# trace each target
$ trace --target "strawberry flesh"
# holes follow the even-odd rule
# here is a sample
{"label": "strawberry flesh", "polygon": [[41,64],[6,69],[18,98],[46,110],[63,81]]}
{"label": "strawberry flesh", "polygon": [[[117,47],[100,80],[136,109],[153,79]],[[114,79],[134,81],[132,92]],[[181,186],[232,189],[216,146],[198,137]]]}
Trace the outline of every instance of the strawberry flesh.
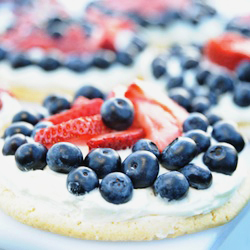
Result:
{"label": "strawberry flesh", "polygon": [[88,145],[90,150],[96,148],[111,148],[115,150],[119,150],[129,148],[127,147],[132,147],[139,139],[144,138],[145,135],[144,130],[140,128],[141,129],[131,129],[124,131],[118,132],[114,132],[98,136],[91,139],[87,142],[87,146]]}
{"label": "strawberry flesh", "polygon": [[64,141],[82,145],[87,143],[86,142],[90,139],[95,136],[111,132],[111,130],[104,125],[102,121],[101,115],[97,115],[84,117],[73,119],[63,123],[46,128],[38,131],[35,136],[35,141],[40,143],[47,147],[51,147],[54,144],[58,142]]}
{"label": "strawberry flesh", "polygon": [[49,117],[43,120],[52,122],[54,125],[59,124],[63,122],[69,121],[69,120],[81,117],[90,116],[98,114],[100,114],[100,110],[103,103],[103,100],[98,98],[90,100],[89,100],[84,103],[79,104],[79,100],[78,103],[71,109],[66,111]]}

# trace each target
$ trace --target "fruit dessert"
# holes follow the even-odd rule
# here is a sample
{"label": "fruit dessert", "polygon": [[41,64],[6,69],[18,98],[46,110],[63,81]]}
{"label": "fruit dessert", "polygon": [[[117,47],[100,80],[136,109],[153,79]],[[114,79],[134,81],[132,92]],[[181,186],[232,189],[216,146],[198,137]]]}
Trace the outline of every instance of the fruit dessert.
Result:
{"label": "fruit dessert", "polygon": [[250,196],[249,184],[250,180],[249,166],[243,157],[244,140],[233,123],[220,121],[211,126],[205,116],[199,113],[190,113],[160,92],[152,93],[152,85],[142,88],[135,83],[128,86],[122,86],[111,91],[103,101],[98,90],[86,93],[86,85],[76,94],[75,99],[70,105],[54,96],[48,96],[43,102],[51,115],[32,126],[30,118],[23,121],[21,116],[9,127],[5,130],[4,138],[1,142],[2,153],[0,157],[0,206],[7,214],[28,225],[63,235],[92,240],[123,241],[136,241],[162,239],[195,232],[223,224],[235,217],[248,201]]}
{"label": "fruit dessert", "polygon": [[103,1],[94,1],[91,6],[111,15],[119,15],[128,17],[140,26],[139,32],[152,44],[165,47],[168,44],[175,42],[187,43],[191,41],[194,42],[203,42],[215,35],[220,34],[224,28],[224,18],[216,13],[216,9],[203,1],[177,0],[179,1],[164,0],[146,1],[148,0],[130,1],[101,0]]}
{"label": "fruit dessert", "polygon": [[10,29],[0,36],[0,70],[1,80],[8,83],[10,90],[22,99],[30,101],[37,101],[41,100],[55,89],[59,92],[71,94],[84,84],[93,82],[100,85],[112,85],[132,81],[136,76],[136,69],[141,53],[147,44],[135,34],[135,26],[132,22],[125,18],[108,16],[96,10],[85,15],[72,17],[55,1],[47,0],[34,2],[33,7],[29,12],[22,15],[17,15],[14,24]]}
{"label": "fruit dessert", "polygon": [[168,96],[174,100],[190,112],[200,112],[211,116],[211,124],[221,118],[235,121],[249,138],[250,136],[250,119],[249,115],[250,109],[250,80],[249,76],[250,68],[250,59],[248,49],[249,39],[238,34],[232,33],[227,33],[209,40],[203,47],[195,44],[187,46],[174,45],[167,50],[164,50],[153,58],[149,63],[148,70],[144,70],[143,78],[154,83],[160,88],[168,93]]}
{"label": "fruit dessert", "polygon": [[12,118],[17,112],[21,110],[21,106],[19,102],[11,92],[10,94],[10,92],[0,88],[0,134],[1,136],[3,132],[7,126],[11,123],[12,119]]}

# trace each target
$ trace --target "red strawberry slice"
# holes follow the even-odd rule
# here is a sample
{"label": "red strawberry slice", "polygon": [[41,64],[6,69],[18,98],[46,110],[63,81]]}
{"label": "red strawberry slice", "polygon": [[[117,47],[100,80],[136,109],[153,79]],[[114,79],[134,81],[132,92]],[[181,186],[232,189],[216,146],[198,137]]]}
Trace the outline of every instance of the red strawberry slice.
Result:
{"label": "red strawberry slice", "polygon": [[146,134],[146,138],[152,140],[158,147],[161,152],[166,146],[167,146],[175,139],[180,136],[182,132],[178,125],[176,120],[171,114],[167,112],[160,106],[156,104],[143,100],[134,100],[135,112],[136,116],[135,118],[136,120],[144,130]]}
{"label": "red strawberry slice", "polygon": [[100,110],[103,103],[103,100],[98,98],[90,100],[84,104],[83,104],[71,109],[66,111],[49,117],[43,120],[52,122],[54,125],[59,124],[63,122],[69,121],[69,120],[81,117],[90,116],[98,114],[100,114]]}
{"label": "red strawberry slice", "polygon": [[132,147],[139,139],[144,138],[145,134],[144,130],[142,129],[130,129],[128,130],[119,132],[115,132],[102,135],[93,138],[88,141],[87,144],[88,145],[90,150],[96,148],[111,148],[117,150],[125,149],[129,147]]}
{"label": "red strawberry slice", "polygon": [[213,62],[217,64],[225,67],[231,70],[233,70],[238,66],[241,61],[246,60],[250,60],[250,38],[247,38],[241,35],[233,33],[227,33],[211,40],[206,44],[205,49],[205,53],[208,58]]}
{"label": "red strawberry slice", "polygon": [[161,96],[160,92],[157,98],[161,100],[160,101],[147,97],[143,90],[137,85],[138,84],[132,83],[128,88],[125,94],[126,97],[133,101],[133,100],[138,99],[150,101],[152,103],[156,104],[160,106],[167,112],[171,114],[172,116],[176,118],[178,125],[179,123],[180,128],[182,127],[182,123],[185,121],[188,116],[188,112],[186,110],[171,99],[166,96]]}
{"label": "red strawberry slice", "polygon": [[90,102],[90,99],[87,98],[82,96],[79,96],[73,103],[72,108],[77,108],[81,107]]}
{"label": "red strawberry slice", "polygon": [[90,139],[95,136],[111,132],[111,130],[104,125],[102,121],[101,115],[97,115],[78,118],[56,125],[40,130],[36,133],[34,140],[44,145],[49,148],[54,144],[61,141],[65,141],[73,143],[82,145],[86,143]]}

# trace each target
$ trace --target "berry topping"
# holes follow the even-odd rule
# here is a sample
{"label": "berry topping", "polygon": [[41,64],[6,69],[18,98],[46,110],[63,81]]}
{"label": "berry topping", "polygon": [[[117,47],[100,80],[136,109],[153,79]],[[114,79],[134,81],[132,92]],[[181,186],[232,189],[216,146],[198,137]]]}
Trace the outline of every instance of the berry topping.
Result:
{"label": "berry topping", "polygon": [[203,113],[207,112],[211,105],[210,102],[209,98],[204,96],[197,96],[195,97],[194,97],[191,103],[191,108],[190,108],[192,112],[196,112]]}
{"label": "berry topping", "polygon": [[208,125],[209,125],[208,122],[207,118],[202,114],[198,113],[191,113],[188,118],[184,121],[183,126],[183,131],[186,132],[191,130],[198,129],[205,131],[207,131]]}
{"label": "berry topping", "polygon": [[140,150],[144,150],[148,151],[152,153],[159,159],[160,157],[160,152],[156,144],[150,140],[146,139],[142,139],[138,141],[133,145],[132,150],[132,152],[135,152]]}
{"label": "berry topping", "polygon": [[241,107],[246,107],[250,106],[250,84],[248,83],[240,83],[235,87],[233,99],[235,104]]}
{"label": "berry topping", "polygon": [[151,186],[154,182],[159,172],[159,164],[156,156],[152,153],[147,151],[141,150],[131,154],[123,161],[121,169],[122,172],[129,176],[133,184],[134,188],[145,188]]}
{"label": "berry topping", "polygon": [[134,109],[133,105],[129,99],[125,98],[112,98],[104,102],[101,108],[101,113],[102,119],[105,125],[110,128],[112,129],[119,130],[125,130],[129,128],[132,124],[134,120]]}
{"label": "berry topping", "polygon": [[167,73],[166,66],[167,63],[166,58],[165,56],[159,56],[153,60],[152,65],[152,72],[155,77],[156,78],[158,79],[159,78]]}
{"label": "berry topping", "polygon": [[7,54],[7,51],[4,49],[0,47],[0,61],[1,61],[6,58]]}
{"label": "berry topping", "polygon": [[132,147],[137,141],[145,136],[144,130],[142,129],[129,129],[129,130],[118,132],[107,133],[102,135],[97,136],[87,141],[87,145],[88,145],[90,150],[94,148],[111,148],[117,150],[125,149],[129,147]]}
{"label": "berry topping", "polygon": [[94,170],[98,177],[98,178],[102,179],[108,174],[112,172],[116,172],[120,170],[121,163],[121,159],[118,153],[114,150],[110,148],[99,148],[91,151],[87,155],[84,160],[84,165]]}
{"label": "berry topping", "polygon": [[200,130],[196,129],[198,130],[193,130],[189,131],[185,134],[185,138],[186,137],[190,138],[195,141],[197,148],[197,155],[201,153],[201,152],[205,152],[210,146],[211,142],[210,139],[211,139],[209,134],[203,131],[204,130]]}
{"label": "berry topping", "polygon": [[192,139],[184,137],[180,137],[175,140],[167,147],[163,150],[161,158],[161,163],[164,168],[171,170],[178,170],[186,165],[196,156],[197,152],[197,148],[196,144]]}
{"label": "berry topping", "polygon": [[134,61],[134,57],[136,56],[137,52],[137,50],[133,48],[129,50],[126,50],[117,52],[117,61],[122,64],[127,66],[132,65]]}
{"label": "berry topping", "polygon": [[46,57],[42,59],[38,64],[40,67],[46,71],[52,71],[57,69],[61,66],[60,62],[53,58],[49,57]]}
{"label": "berry topping", "polygon": [[49,113],[51,114],[55,114],[60,112],[66,109],[70,109],[70,103],[64,96],[56,95],[49,95],[48,98],[47,96],[43,102],[43,106],[48,109]]}
{"label": "berry topping", "polygon": [[90,100],[84,104],[80,105],[74,105],[74,108],[65,111],[58,114],[56,114],[45,119],[43,120],[45,121],[49,121],[53,123],[54,125],[71,120],[72,119],[88,116],[97,115],[95,114],[100,114],[100,110],[104,100],[97,98],[96,99]]}
{"label": "berry topping", "polygon": [[182,64],[181,64],[183,69],[186,70],[192,69],[198,67],[199,63],[199,61],[193,58],[189,57],[184,57],[182,60]]}
{"label": "berry topping", "polygon": [[229,68],[227,69],[233,70],[244,60],[250,60],[250,57],[248,49],[249,40],[250,39],[235,33],[226,33],[219,37],[211,39],[207,44],[205,48],[205,52],[208,58],[213,62],[220,65]]}
{"label": "berry topping", "polygon": [[105,97],[104,93],[97,88],[93,86],[89,85],[86,85],[77,90],[75,94],[74,99],[75,100],[79,97],[85,97],[89,99],[100,98],[100,99],[104,99]]}
{"label": "berry topping", "polygon": [[22,134],[16,134],[12,136],[5,139],[4,146],[3,145],[2,151],[3,155],[14,155],[17,149],[22,145],[26,143],[27,143],[26,137]]}
{"label": "berry topping", "polygon": [[56,125],[38,131],[35,137],[35,141],[39,142],[48,147],[58,142],[66,141],[78,144],[84,144],[88,140],[95,136],[111,132],[103,123],[100,115],[96,115],[92,116],[89,116],[75,119]]}
{"label": "berry topping", "polygon": [[81,150],[76,146],[70,143],[64,142],[59,142],[61,143],[57,143],[51,147],[48,151],[47,156],[47,163],[50,169],[56,172],[63,173],[69,173],[71,170],[80,166],[83,164],[83,156]]}
{"label": "berry topping", "polygon": [[170,98],[180,105],[181,106],[187,110],[189,110],[191,105],[191,96],[189,92],[189,91],[184,88],[180,87],[178,87],[170,90],[168,94]]}
{"label": "berry topping", "polygon": [[13,68],[15,69],[24,67],[29,66],[33,63],[30,61],[32,60],[28,59],[28,57],[23,54],[16,54],[18,55],[13,55],[8,59],[10,59],[10,63]]}
{"label": "berry topping", "polygon": [[29,123],[33,125],[36,125],[37,124],[39,120],[37,115],[32,112],[31,112],[27,110],[23,110],[21,111],[16,114],[15,115],[12,120],[13,123],[23,121]]}
{"label": "berry topping", "polygon": [[67,59],[64,66],[69,69],[77,73],[81,73],[85,71],[91,67],[91,60],[89,59],[83,59],[76,57],[69,57],[71,58]]}
{"label": "berry topping", "polygon": [[122,204],[127,202],[131,200],[133,193],[133,185],[129,177],[126,175],[122,173],[114,172],[115,173],[111,173],[104,177],[104,178],[101,182],[99,189],[102,196],[106,201],[115,204]]}
{"label": "berry topping", "polygon": [[75,169],[74,169],[68,174],[66,183],[68,191],[73,194],[78,196],[79,195],[83,195],[91,191],[99,186],[99,183],[98,178],[96,174],[92,169],[85,167],[79,167]]}
{"label": "berry topping", "polygon": [[159,195],[163,198],[165,198],[169,201],[174,200],[178,200],[184,197],[187,193],[189,188],[189,184],[187,180],[184,175],[176,171],[172,171],[161,175],[157,178],[155,182],[153,187],[155,195]]}
{"label": "berry topping", "polygon": [[34,128],[32,124],[25,122],[16,122],[12,124],[7,128],[6,129],[4,133],[4,138],[11,136],[15,134],[22,134],[26,136],[30,136]]}
{"label": "berry topping", "polygon": [[95,55],[93,59],[93,65],[98,68],[103,69],[107,69],[114,61],[115,63],[116,58],[115,53],[113,51],[109,50],[99,50]]}
{"label": "berry topping", "polygon": [[219,74],[221,75],[214,75],[209,78],[208,84],[211,91],[215,93],[220,95],[221,94],[225,93],[234,89],[234,80],[229,75],[223,74]]}
{"label": "berry topping", "polygon": [[207,81],[211,75],[211,73],[207,70],[199,70],[196,75],[196,80],[199,85],[205,85]]}
{"label": "berry topping", "polygon": [[203,161],[206,166],[212,171],[225,174],[230,175],[236,170],[238,161],[238,156],[237,152],[233,146],[227,143],[216,143],[218,144],[212,146],[207,150],[203,156]]}
{"label": "berry topping", "polygon": [[47,149],[42,145],[38,143],[25,143],[18,148],[15,154],[15,160],[18,167],[21,171],[39,170],[43,170],[45,168],[46,164],[46,159]]}
{"label": "berry topping", "polygon": [[237,151],[240,152],[242,151],[245,145],[245,142],[241,134],[237,131],[237,127],[233,124],[229,122],[224,121],[220,121],[216,123],[213,128],[212,135],[213,138],[220,142],[226,142],[234,146]]}
{"label": "berry topping", "polygon": [[168,90],[174,88],[182,87],[184,82],[184,80],[182,76],[179,76],[175,77],[170,77],[167,82],[167,88]]}
{"label": "berry topping", "polygon": [[192,163],[189,164],[184,167],[185,168],[180,169],[180,172],[185,176],[188,181],[190,186],[197,189],[206,189],[210,187],[212,183],[212,175],[209,169],[200,167]]}
{"label": "berry topping", "polygon": [[236,72],[237,76],[240,81],[249,82],[250,82],[250,61],[242,61],[244,62],[240,63],[236,70]]}
{"label": "berry topping", "polygon": [[223,119],[219,116],[210,112],[209,112],[205,114],[207,115],[206,116],[208,121],[211,126],[212,126],[217,122]]}

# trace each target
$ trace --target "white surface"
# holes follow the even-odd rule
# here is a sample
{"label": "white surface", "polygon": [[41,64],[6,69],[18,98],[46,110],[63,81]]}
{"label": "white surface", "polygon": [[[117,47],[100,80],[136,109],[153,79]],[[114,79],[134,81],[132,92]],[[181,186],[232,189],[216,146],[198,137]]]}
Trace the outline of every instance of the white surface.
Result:
{"label": "white surface", "polygon": [[[226,237],[230,237],[230,234],[237,224],[248,214],[248,218],[250,219],[250,205],[248,205],[233,221],[223,226],[190,235],[183,236],[175,239],[169,239],[160,241],[146,242],[105,242],[85,241],[61,236],[35,229],[20,223],[14,220],[0,211],[0,249],[9,250],[72,250],[70,249],[78,250],[87,249],[98,250],[96,249],[108,250],[139,249],[150,250],[154,248],[158,250],[164,249],[193,250],[197,249],[202,250],[218,249],[223,250],[229,248],[218,248],[222,244]],[[237,227],[237,231],[241,231],[241,223]],[[246,250],[243,248],[237,248],[241,250]],[[250,233],[248,229],[248,237]]]}

